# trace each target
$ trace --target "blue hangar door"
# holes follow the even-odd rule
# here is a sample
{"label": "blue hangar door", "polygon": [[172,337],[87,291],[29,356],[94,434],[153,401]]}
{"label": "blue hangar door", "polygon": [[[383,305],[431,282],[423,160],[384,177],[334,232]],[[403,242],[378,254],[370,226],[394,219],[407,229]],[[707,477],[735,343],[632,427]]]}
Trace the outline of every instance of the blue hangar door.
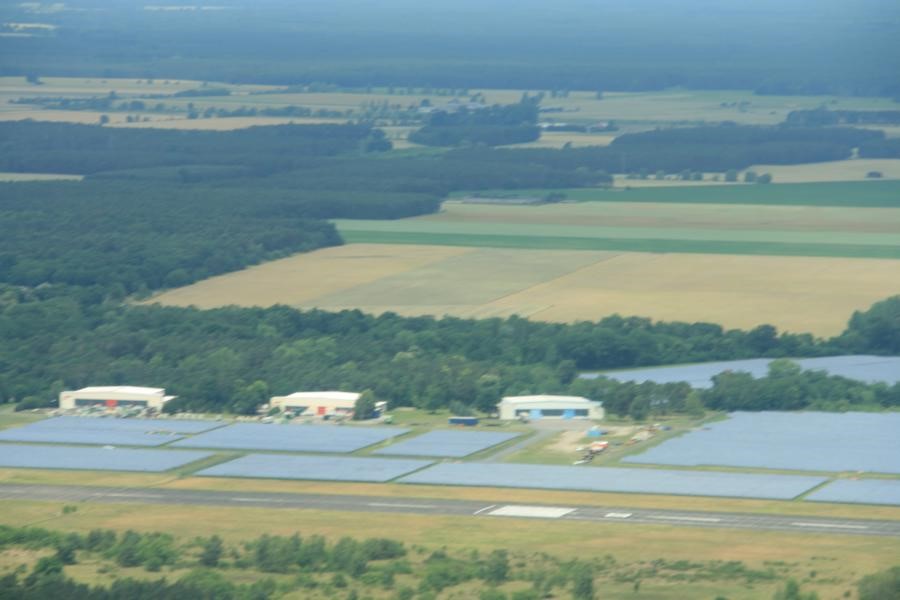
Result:
{"label": "blue hangar door", "polygon": [[575,413],[574,409],[565,409],[563,412],[563,419],[573,419],[575,415]]}
{"label": "blue hangar door", "polygon": [[542,416],[542,411],[539,409],[531,409],[530,412],[530,419],[534,420],[535,419],[540,419]]}

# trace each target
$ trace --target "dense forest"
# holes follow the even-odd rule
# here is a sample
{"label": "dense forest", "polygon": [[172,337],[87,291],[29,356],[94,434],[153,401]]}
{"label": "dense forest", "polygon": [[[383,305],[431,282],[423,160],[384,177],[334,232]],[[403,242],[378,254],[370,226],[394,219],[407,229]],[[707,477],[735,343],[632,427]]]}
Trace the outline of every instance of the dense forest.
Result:
{"label": "dense forest", "polygon": [[431,146],[452,146],[480,144],[493,146],[523,143],[537,140],[540,136],[540,131],[536,124],[538,116],[538,98],[524,98],[520,103],[509,105],[484,106],[476,105],[474,107],[462,106],[452,112],[439,109],[430,113],[424,127],[410,134],[409,140],[415,143]]}
{"label": "dense forest", "polygon": [[835,110],[824,108],[809,110],[794,110],[789,113],[785,121],[789,125],[810,126],[861,125],[868,124],[893,125],[900,124],[900,110]]}
{"label": "dense forest", "polygon": [[[287,307],[202,310],[152,306],[120,306],[117,302],[97,300],[97,290],[87,287],[79,293],[65,286],[42,286],[36,289],[6,288],[0,296],[0,397],[5,401],[24,401],[22,408],[51,404],[61,389],[98,383],[162,386],[180,397],[170,404],[171,410],[252,412],[271,395],[306,389],[370,390],[395,406],[410,405],[427,409],[490,410],[504,394],[553,393],[573,389],[606,401],[605,391],[576,380],[577,371],[755,357],[817,356],[843,352],[884,353],[896,352],[900,298],[890,299],[854,316],[845,334],[829,341],[802,334],[778,334],[773,327],[762,326],[750,331],[726,330],[714,324],[655,323],[643,318],[609,317],[598,322],[569,325],[533,322],[518,318],[477,320],[420,318],[404,318],[391,314],[376,317],[353,311],[335,313],[295,310]],[[880,395],[861,397],[860,404],[895,403],[897,389]],[[783,401],[793,409],[793,396]],[[777,403],[759,408],[781,408]]]}
{"label": "dense forest", "polygon": [[345,87],[392,86],[574,90],[655,90],[680,86],[703,89],[750,89],[762,94],[813,94],[900,95],[900,34],[897,3],[886,0],[760,1],[738,5],[710,0],[694,0],[690,8],[662,0],[643,0],[639,3],[549,3],[536,0],[490,5],[474,0],[434,1],[426,6],[412,0],[393,0],[376,3],[310,0],[301,9],[288,0],[224,1],[221,10],[149,10],[136,0],[111,3],[94,0],[70,0],[63,10],[41,11],[40,5],[9,3],[0,8],[0,23],[46,23],[53,28],[32,30],[29,36],[0,36],[0,75],[170,78],[272,84],[330,83]]}

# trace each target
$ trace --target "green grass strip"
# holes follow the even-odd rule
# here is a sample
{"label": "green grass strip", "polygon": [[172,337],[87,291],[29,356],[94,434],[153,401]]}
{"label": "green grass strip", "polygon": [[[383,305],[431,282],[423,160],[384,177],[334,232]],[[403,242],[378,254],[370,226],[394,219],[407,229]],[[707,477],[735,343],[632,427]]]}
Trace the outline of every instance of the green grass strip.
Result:
{"label": "green grass strip", "polygon": [[885,245],[867,245],[811,243],[802,244],[779,242],[736,242],[709,240],[630,239],[563,237],[538,237],[507,235],[456,234],[378,231],[339,230],[346,243],[408,244],[506,248],[576,250],[604,250],[667,253],[690,253],[827,257],[900,259],[900,247]]}
{"label": "green grass strip", "polygon": [[[564,193],[569,201],[660,203],[777,205],[885,208],[900,208],[900,181],[894,180],[877,181],[801,183],[783,184],[714,185],[649,188],[609,189],[593,188],[517,190],[499,190],[493,193],[500,195],[541,196],[551,193]],[[492,192],[482,190],[481,196],[490,196]],[[467,196],[467,193],[453,193],[454,197]]]}

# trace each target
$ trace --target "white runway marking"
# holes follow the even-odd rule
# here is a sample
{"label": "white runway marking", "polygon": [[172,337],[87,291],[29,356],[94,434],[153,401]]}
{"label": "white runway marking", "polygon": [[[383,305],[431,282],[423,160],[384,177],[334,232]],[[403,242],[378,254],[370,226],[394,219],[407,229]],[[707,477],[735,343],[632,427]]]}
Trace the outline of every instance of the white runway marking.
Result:
{"label": "white runway marking", "polygon": [[498,505],[494,504],[480,509],[474,512],[473,515],[477,515],[482,513],[483,512],[490,510],[496,507]]}
{"label": "white runway marking", "polygon": [[432,509],[437,507],[433,505],[412,504],[390,503],[382,503],[372,502],[367,504],[367,506],[378,507],[402,508],[419,509]]}
{"label": "white runway marking", "polygon": [[557,519],[575,511],[574,508],[535,506],[509,505],[495,509],[489,513],[492,516],[520,517],[537,518],[548,518]]}
{"label": "white runway marking", "polygon": [[793,522],[790,524],[794,526],[807,527],[832,528],[853,529],[868,529],[868,526],[858,525],[839,524],[823,523],[801,522]]}
{"label": "white runway marking", "polygon": [[721,518],[702,517],[667,515],[648,515],[647,518],[656,519],[671,520],[695,522],[720,522]]}
{"label": "white runway marking", "polygon": [[632,513],[615,512],[605,513],[604,518],[626,519],[631,517]]}

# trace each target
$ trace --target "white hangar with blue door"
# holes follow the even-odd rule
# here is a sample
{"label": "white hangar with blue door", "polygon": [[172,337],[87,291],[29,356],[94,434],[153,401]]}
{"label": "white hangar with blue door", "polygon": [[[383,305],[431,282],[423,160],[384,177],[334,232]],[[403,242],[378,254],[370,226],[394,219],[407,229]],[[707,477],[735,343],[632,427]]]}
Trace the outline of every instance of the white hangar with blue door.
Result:
{"label": "white hangar with blue door", "polygon": [[590,400],[586,398],[574,396],[542,395],[534,395],[530,396],[514,396],[504,397],[498,405],[498,412],[501,420],[527,419],[532,420],[548,418],[549,419],[589,419],[598,420],[604,417],[602,402]]}

